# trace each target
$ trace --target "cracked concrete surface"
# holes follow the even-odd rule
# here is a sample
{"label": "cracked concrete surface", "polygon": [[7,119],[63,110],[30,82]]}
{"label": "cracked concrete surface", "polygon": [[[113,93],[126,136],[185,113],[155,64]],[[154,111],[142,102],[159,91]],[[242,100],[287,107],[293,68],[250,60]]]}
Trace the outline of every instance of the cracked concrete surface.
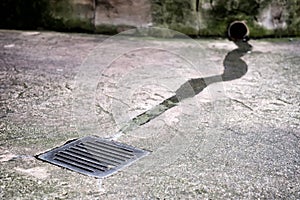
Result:
{"label": "cracked concrete surface", "polygon": [[[43,32],[9,31],[4,30],[0,32],[0,66],[1,70],[0,123],[0,198],[5,199],[259,199],[300,199],[300,155],[299,129],[300,119],[300,90],[299,79],[300,43],[299,39],[264,40],[250,41],[254,51],[243,56],[237,63],[247,65],[247,73],[238,79],[210,84],[193,97],[184,99],[152,120],[127,132],[116,139],[125,143],[152,151],[150,155],[112,176],[101,181],[36,160],[35,155],[62,144],[69,140],[89,134],[93,134],[102,137],[113,137],[126,122],[176,94],[176,90],[184,83],[191,79],[215,76],[219,77],[224,70],[226,56],[237,47],[229,41],[208,39],[192,41],[185,39],[123,38],[115,44],[112,39],[110,45],[125,51],[133,42],[142,41],[152,45],[160,45],[161,49],[149,48],[142,48],[122,54],[96,73],[97,80],[87,93],[92,95],[79,97],[78,89],[83,68],[89,64],[103,62],[113,53],[103,50],[101,56],[92,56],[108,36]],[[75,114],[82,111],[77,107],[87,101],[93,96],[91,108],[95,111],[90,115],[79,118]],[[181,51],[188,52],[191,58],[183,57]],[[187,61],[194,57],[195,67]],[[178,54],[171,53],[170,49]]]}

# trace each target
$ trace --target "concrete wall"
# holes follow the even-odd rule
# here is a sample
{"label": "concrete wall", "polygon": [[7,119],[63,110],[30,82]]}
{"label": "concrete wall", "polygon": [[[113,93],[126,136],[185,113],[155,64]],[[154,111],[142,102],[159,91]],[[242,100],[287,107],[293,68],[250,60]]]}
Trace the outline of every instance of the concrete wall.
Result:
{"label": "concrete wall", "polygon": [[[2,0],[1,7],[4,11],[9,6],[10,12],[2,13],[2,18],[7,19],[1,22],[0,27],[5,28],[9,22],[11,28],[15,23],[17,28],[25,28],[29,21],[35,21],[29,24],[49,29],[64,30],[80,30],[99,33],[109,33],[113,34],[133,27],[158,26],[173,29],[189,35],[216,36],[223,36],[227,26],[232,20],[245,20],[249,26],[251,31],[251,35],[255,37],[274,36],[291,36],[296,35],[300,36],[300,14],[300,0],[38,0],[29,0],[25,1],[17,0]],[[22,25],[22,19],[24,22],[24,14],[28,18]],[[30,13],[37,15],[30,18]]]}
{"label": "concrete wall", "polygon": [[152,22],[151,15],[151,4],[149,0],[95,0],[95,16],[94,23],[96,32],[102,32],[107,30],[109,32],[110,30],[118,32],[125,30],[132,27],[138,27],[147,26]]}

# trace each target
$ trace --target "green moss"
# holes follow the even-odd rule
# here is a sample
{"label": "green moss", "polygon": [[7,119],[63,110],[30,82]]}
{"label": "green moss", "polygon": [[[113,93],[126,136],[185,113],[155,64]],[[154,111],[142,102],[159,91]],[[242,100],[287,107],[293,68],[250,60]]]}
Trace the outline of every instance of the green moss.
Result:
{"label": "green moss", "polygon": [[95,31],[96,33],[107,34],[115,34],[125,31],[132,29],[136,28],[135,27],[126,25],[121,25],[123,24],[118,25],[106,24],[100,24],[102,25],[98,25],[95,27]]}
{"label": "green moss", "polygon": [[300,2],[296,0],[289,0],[287,4],[287,8],[290,12],[289,11],[288,22],[288,27],[287,31],[289,35],[293,35],[300,36],[300,15],[299,17],[300,9]]}
{"label": "green moss", "polygon": [[118,27],[114,25],[106,24],[101,24],[103,25],[98,25],[95,27],[95,31],[98,33],[107,34],[116,34],[118,33],[117,29]]}
{"label": "green moss", "polygon": [[153,22],[156,24],[162,24],[166,23],[169,24],[175,22],[183,22],[184,17],[186,17],[186,15],[190,13],[191,9],[191,5],[190,0],[176,0],[172,1],[168,0],[152,0],[152,8],[153,12],[152,14]]}
{"label": "green moss", "polygon": [[199,31],[197,28],[198,27],[193,26],[189,26],[184,24],[172,24],[168,27],[171,29],[179,32],[182,33],[189,35],[198,35]]}
{"label": "green moss", "polygon": [[265,29],[259,26],[252,23],[248,23],[248,27],[250,31],[250,36],[251,38],[255,38],[268,37],[274,35],[274,31]]}
{"label": "green moss", "polygon": [[78,18],[70,18],[72,19],[65,20],[63,21],[64,27],[66,27],[68,29],[73,30],[77,30],[75,29],[79,30],[94,31],[94,28],[93,23],[92,25],[90,21],[83,20]]}
{"label": "green moss", "polygon": [[46,26],[57,30],[77,30],[92,31],[94,30],[94,26],[92,20],[92,19],[85,17],[80,16],[85,14],[84,13],[92,12],[93,8],[89,5],[73,4],[75,3],[70,0],[54,0],[49,4],[48,11],[48,17]]}
{"label": "green moss", "polygon": [[197,19],[197,15],[195,11],[194,5],[196,1],[194,0],[172,0],[174,1],[168,0],[152,0],[152,11],[153,9],[152,17],[153,21],[156,26],[168,28],[181,32],[185,34],[194,35],[198,35]]}

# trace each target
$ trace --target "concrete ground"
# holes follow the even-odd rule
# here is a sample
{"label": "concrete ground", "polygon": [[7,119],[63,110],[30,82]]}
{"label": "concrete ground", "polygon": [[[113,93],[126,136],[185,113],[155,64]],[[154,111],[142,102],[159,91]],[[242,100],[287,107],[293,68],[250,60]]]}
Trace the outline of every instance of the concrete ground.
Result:
{"label": "concrete ground", "polygon": [[[0,180],[0,199],[300,199],[300,50],[300,39],[249,40],[254,49],[250,52],[250,46],[237,48],[234,43],[221,39],[200,39],[194,40],[181,37],[176,39],[144,37],[133,37],[125,34],[112,37],[95,35],[0,30],[0,37]],[[150,155],[136,162],[118,173],[101,180],[82,175],[35,159],[35,155],[63,144],[69,140],[86,135],[95,135],[108,138],[151,151]],[[179,102],[162,112],[152,109],[175,94]],[[132,121],[136,116],[144,116],[138,119],[141,123],[137,124]]]}

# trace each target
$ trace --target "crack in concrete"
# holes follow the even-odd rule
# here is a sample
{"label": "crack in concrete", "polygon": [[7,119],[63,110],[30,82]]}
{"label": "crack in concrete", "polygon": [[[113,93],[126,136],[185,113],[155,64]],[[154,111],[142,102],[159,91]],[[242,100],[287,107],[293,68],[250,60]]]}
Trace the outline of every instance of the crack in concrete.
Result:
{"label": "crack in concrete", "polygon": [[250,110],[250,111],[254,111],[254,109],[247,105],[243,102],[239,100],[231,98],[230,98],[232,101],[242,105],[244,107]]}
{"label": "crack in concrete", "polygon": [[103,95],[111,99],[118,101],[129,108],[130,106],[130,105],[123,101],[123,100],[110,95],[105,94]]}

